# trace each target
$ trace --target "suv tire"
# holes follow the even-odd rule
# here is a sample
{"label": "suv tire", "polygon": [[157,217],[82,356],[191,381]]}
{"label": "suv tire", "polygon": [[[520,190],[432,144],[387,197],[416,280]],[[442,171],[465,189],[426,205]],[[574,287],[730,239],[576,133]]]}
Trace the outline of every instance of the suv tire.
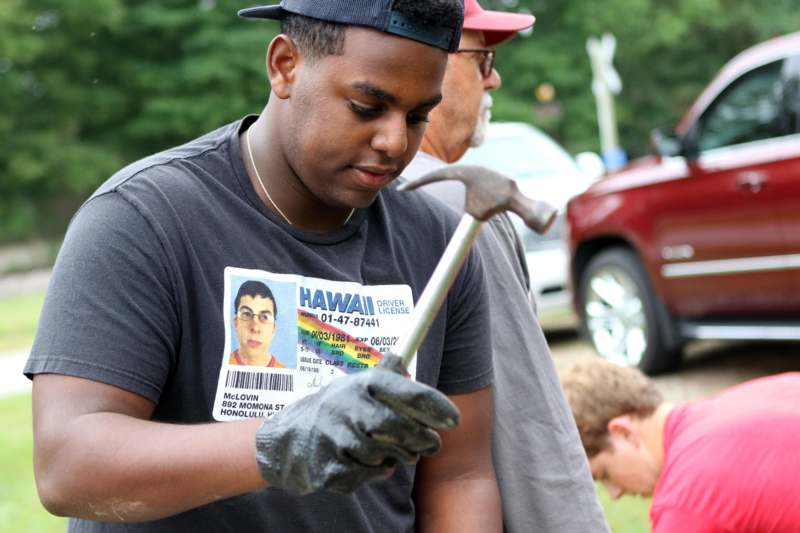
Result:
{"label": "suv tire", "polygon": [[590,260],[579,281],[580,314],[583,331],[601,357],[622,366],[635,367],[648,374],[654,374],[674,369],[679,364],[681,356],[681,343],[675,332],[673,322],[668,313],[652,289],[638,256],[628,248],[616,247],[602,251]]}

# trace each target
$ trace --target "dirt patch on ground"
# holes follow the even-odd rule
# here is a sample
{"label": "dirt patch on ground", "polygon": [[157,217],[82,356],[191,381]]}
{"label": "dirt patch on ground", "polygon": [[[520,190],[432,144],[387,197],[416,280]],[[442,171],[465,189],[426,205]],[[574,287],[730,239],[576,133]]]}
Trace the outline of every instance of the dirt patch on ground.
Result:
{"label": "dirt patch on ground", "polygon": [[[689,343],[683,363],[678,371],[660,376],[654,378],[667,401],[677,402],[695,399],[711,395],[727,387],[758,377],[790,371],[800,371],[800,342],[773,343],[769,342],[731,342],[704,341]],[[548,340],[558,369],[569,367],[581,357],[596,357],[595,353],[589,343],[579,338],[572,332],[548,333]]]}
{"label": "dirt patch on ground", "polygon": [[4,298],[29,294],[46,288],[51,273],[50,268],[18,273],[0,275],[0,298]]}

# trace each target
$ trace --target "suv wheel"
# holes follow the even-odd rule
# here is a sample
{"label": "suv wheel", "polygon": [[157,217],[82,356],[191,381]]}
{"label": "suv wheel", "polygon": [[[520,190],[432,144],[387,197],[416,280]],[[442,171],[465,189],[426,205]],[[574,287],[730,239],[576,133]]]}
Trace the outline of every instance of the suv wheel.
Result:
{"label": "suv wheel", "polygon": [[602,252],[591,260],[580,279],[579,292],[581,307],[580,312],[585,332],[600,356],[621,366],[636,367],[649,374],[666,371],[676,366],[680,359],[680,347],[669,347],[665,333],[671,331],[672,323],[665,309],[653,292],[638,257],[627,248],[613,248]]}

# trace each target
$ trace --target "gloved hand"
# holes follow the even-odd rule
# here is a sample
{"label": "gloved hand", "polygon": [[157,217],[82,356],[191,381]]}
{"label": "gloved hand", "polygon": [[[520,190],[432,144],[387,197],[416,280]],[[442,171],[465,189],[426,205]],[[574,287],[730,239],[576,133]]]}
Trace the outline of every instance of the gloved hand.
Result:
{"label": "gloved hand", "polygon": [[386,354],[382,362],[374,368],[335,380],[315,393],[290,405],[263,423],[256,436],[257,461],[263,478],[272,486],[300,495],[323,489],[342,494],[350,493],[369,480],[390,476],[397,461],[413,464],[423,455],[431,455],[439,449],[442,440],[434,430],[456,427],[459,417],[458,409],[444,394],[428,386],[408,379],[399,358],[392,354]]}

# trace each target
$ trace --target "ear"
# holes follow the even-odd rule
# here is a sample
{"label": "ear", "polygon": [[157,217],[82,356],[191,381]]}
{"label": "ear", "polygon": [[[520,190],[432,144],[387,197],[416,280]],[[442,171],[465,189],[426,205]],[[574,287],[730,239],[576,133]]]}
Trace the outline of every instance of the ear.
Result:
{"label": "ear", "polygon": [[291,96],[292,88],[296,78],[299,64],[301,59],[299,51],[294,42],[286,34],[281,34],[274,38],[268,47],[266,65],[268,77],[271,85],[272,91],[279,99],[286,99]]}
{"label": "ear", "polygon": [[630,415],[621,415],[609,420],[607,428],[609,433],[609,437],[612,442],[617,439],[621,439],[626,441],[633,445],[638,447],[639,441],[639,434],[638,427]]}

